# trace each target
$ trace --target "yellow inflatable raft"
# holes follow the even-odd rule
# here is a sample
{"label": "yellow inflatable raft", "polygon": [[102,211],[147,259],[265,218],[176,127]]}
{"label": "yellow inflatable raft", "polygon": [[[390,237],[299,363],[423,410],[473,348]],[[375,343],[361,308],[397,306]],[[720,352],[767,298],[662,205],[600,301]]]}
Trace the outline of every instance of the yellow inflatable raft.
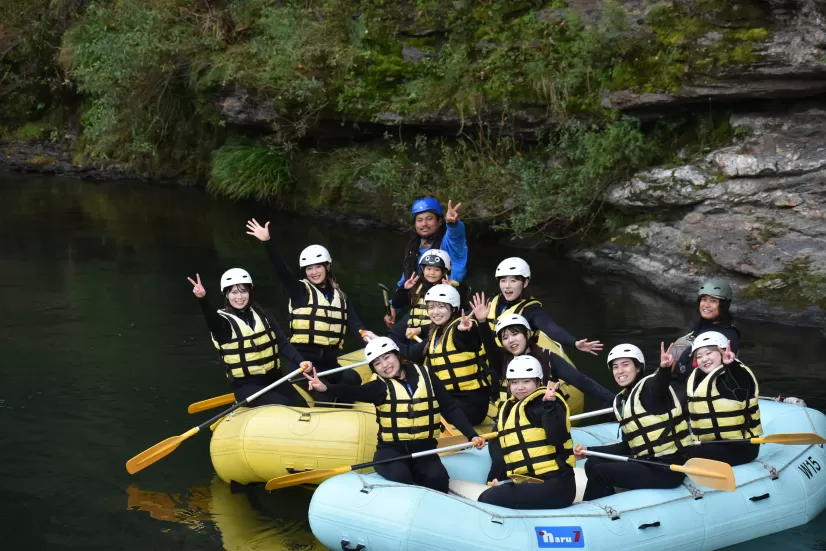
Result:
{"label": "yellow inflatable raft", "polygon": [[[371,404],[358,404],[354,409],[332,408],[314,404],[312,398],[299,388],[311,407],[266,406],[240,409],[226,417],[215,427],[210,446],[211,459],[217,475],[226,482],[234,481],[243,484],[267,481],[272,478],[306,470],[333,468],[370,461],[374,455],[378,430],[375,419],[374,408]],[[568,401],[572,414],[582,412],[584,399],[581,392],[571,386],[567,391],[570,396]],[[363,350],[340,357],[340,364],[345,365],[363,360]],[[365,365],[355,368],[365,383],[372,375],[371,369]],[[491,431],[492,422],[477,428],[480,433]],[[495,408],[491,404],[490,419],[496,416]]]}

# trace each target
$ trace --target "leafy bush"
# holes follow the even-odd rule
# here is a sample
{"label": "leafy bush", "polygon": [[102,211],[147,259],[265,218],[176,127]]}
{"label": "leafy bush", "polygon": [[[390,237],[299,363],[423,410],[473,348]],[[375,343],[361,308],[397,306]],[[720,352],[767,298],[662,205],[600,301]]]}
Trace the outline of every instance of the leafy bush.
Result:
{"label": "leafy bush", "polygon": [[292,175],[288,159],[283,152],[270,147],[254,145],[235,145],[221,147],[213,155],[212,166],[207,191],[234,199],[250,198],[260,200],[266,200],[279,197],[290,188]]}

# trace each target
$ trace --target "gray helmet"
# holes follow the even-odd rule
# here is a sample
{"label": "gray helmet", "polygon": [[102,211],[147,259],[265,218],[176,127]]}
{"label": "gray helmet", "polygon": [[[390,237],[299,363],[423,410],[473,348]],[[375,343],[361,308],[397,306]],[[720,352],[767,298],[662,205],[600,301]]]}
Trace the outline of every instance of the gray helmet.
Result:
{"label": "gray helmet", "polygon": [[722,299],[732,300],[733,294],[731,287],[726,280],[719,278],[714,278],[704,281],[698,292],[698,296],[707,295]]}

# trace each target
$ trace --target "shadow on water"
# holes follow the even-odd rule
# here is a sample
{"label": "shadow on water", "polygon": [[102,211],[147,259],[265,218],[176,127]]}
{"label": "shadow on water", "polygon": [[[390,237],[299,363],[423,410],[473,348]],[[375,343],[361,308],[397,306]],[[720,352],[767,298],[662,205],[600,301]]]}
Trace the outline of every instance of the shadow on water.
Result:
{"label": "shadow on water", "polygon": [[[216,307],[219,275],[228,267],[243,266],[253,274],[256,298],[284,322],[288,300],[259,243],[244,233],[245,219],[272,220],[271,228],[287,260],[296,259],[301,248],[316,241],[331,248],[336,275],[370,329],[382,329],[383,304],[376,282],[393,283],[398,279],[403,235],[274,212],[260,205],[215,201],[197,190],[124,183],[94,183],[0,173],[0,294],[3,383],[0,387],[0,411],[5,439],[0,449],[0,487],[3,539],[9,547],[48,549],[219,549],[230,545],[213,509],[190,504],[215,503],[216,485],[208,454],[208,437],[200,434],[188,440],[169,457],[132,477],[125,472],[124,462],[136,453],[205,419],[185,413],[187,405],[228,390],[186,277],[199,272]],[[535,279],[530,288],[562,326],[577,337],[599,338],[609,347],[627,340],[641,346],[650,362],[656,361],[660,341],[678,338],[692,322],[692,308],[669,301],[628,280],[590,273],[565,259],[543,253],[472,245],[470,282],[474,290],[496,290],[493,269],[504,256],[523,255],[532,265]],[[797,395],[819,410],[826,409],[826,378],[821,369],[826,340],[817,330],[742,321],[742,359],[759,373],[762,394]],[[245,494],[229,496],[247,501],[258,542],[289,531],[298,549],[313,549],[302,494],[277,495],[278,508]],[[578,367],[612,389],[611,376],[602,358],[571,352]],[[808,549],[822,549],[826,537],[815,522],[788,533]],[[141,515],[127,509],[136,495],[161,497],[158,512]],[[176,519],[156,520],[167,509]]]}

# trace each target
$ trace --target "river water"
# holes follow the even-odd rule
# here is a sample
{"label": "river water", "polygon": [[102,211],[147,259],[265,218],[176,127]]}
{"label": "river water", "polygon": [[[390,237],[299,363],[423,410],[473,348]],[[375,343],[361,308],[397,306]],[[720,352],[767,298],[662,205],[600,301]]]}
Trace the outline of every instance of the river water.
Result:
{"label": "river water", "polygon": [[[271,228],[287,259],[296,258],[303,247],[316,241],[331,248],[336,275],[368,327],[379,332],[383,310],[377,282],[391,284],[398,278],[404,235],[284,214],[251,203],[229,203],[207,197],[200,190],[132,183],[94,183],[0,172],[0,342],[2,378],[0,398],[3,444],[0,448],[0,535],[7,549],[292,549],[319,549],[305,520],[310,493],[298,488],[268,496],[261,492],[231,494],[229,486],[214,480],[206,434],[190,438],[168,457],[132,477],[125,472],[124,462],[135,454],[204,420],[186,413],[187,404],[229,391],[186,277],[199,272],[214,300],[221,272],[232,266],[246,267],[254,277],[256,297],[283,322],[286,317],[286,295],[270,267],[260,243],[245,234],[245,219],[272,220]],[[692,308],[670,302],[627,280],[589,273],[559,256],[472,243],[471,282],[474,290],[496,289],[492,273],[500,259],[519,253],[531,263],[536,279],[531,289],[562,326],[578,337],[600,338],[609,347],[625,340],[640,344],[650,361],[655,361],[660,340],[684,335],[693,318]],[[758,374],[762,394],[796,395],[817,409],[826,410],[826,374],[822,370],[826,341],[819,330],[741,321],[744,337],[741,356]],[[751,549],[796,545],[798,549],[826,549],[824,516],[804,527],[746,544]],[[604,360],[573,351],[579,368],[613,388]]]}

